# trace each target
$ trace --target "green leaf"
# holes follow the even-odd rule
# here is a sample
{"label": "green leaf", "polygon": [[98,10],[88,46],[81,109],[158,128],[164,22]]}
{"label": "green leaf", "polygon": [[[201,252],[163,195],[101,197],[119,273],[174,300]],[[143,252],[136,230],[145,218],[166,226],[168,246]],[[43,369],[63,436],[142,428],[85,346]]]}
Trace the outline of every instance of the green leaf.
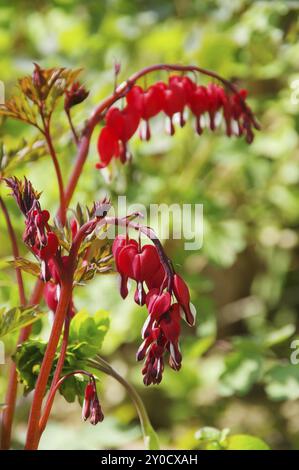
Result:
{"label": "green leaf", "polygon": [[[106,311],[100,310],[91,316],[85,311],[78,312],[72,320],[70,327],[69,343],[67,349],[63,370],[63,374],[66,374],[77,369],[84,367],[87,359],[96,355],[99,351],[102,345],[105,335],[109,328],[109,316]],[[16,363],[19,380],[24,385],[24,393],[26,394],[33,390],[47,346],[47,342],[36,340],[28,340],[18,347],[14,357]],[[84,382],[81,376],[75,376],[67,379],[59,389],[60,392],[68,402],[73,402],[77,398],[81,403],[84,392]],[[48,383],[49,388],[57,362],[60,355],[60,347],[56,352],[51,373]]]}
{"label": "green leaf", "polygon": [[145,431],[144,429],[144,437],[145,445],[147,450],[160,450],[160,445],[159,441],[158,436],[154,429],[149,424],[146,427]]}
{"label": "green leaf", "polygon": [[103,341],[110,325],[109,315],[106,311],[102,310],[97,311],[93,316],[90,316],[84,309],[76,314],[71,323],[70,332],[70,343],[74,345],[78,344],[82,345],[80,352],[86,357],[92,357],[101,349]]}
{"label": "green leaf", "polygon": [[229,429],[227,428],[220,430],[216,428],[207,426],[200,429],[195,433],[195,438],[200,441],[214,441],[220,444],[221,445],[223,444],[229,432]]}
{"label": "green leaf", "polygon": [[271,399],[276,401],[281,400],[297,400],[299,397],[299,369],[298,365],[288,364],[284,364],[280,365],[276,365],[269,370],[266,375],[264,379],[266,384],[265,388],[268,395]]}
{"label": "green leaf", "polygon": [[189,351],[188,353],[188,357],[193,358],[198,358],[202,356],[215,342],[215,337],[214,335],[210,335],[199,339],[193,342],[192,346]]}
{"label": "green leaf", "polygon": [[8,263],[12,265],[15,267],[19,268],[24,271],[35,276],[35,277],[39,277],[41,268],[40,267],[40,266],[37,262],[33,262],[24,258],[20,257],[19,257],[12,260]]}
{"label": "green leaf", "polygon": [[46,347],[46,342],[42,341],[34,340],[29,340],[19,345],[12,359],[15,361],[19,381],[23,384],[24,388],[24,393],[25,395],[34,389],[36,380],[38,375]]}
{"label": "green leaf", "polygon": [[249,435],[244,434],[240,434],[238,435],[233,435],[228,437],[227,439],[226,450],[270,450],[270,447],[261,439],[257,437]]}
{"label": "green leaf", "polygon": [[245,226],[241,220],[227,220],[223,222],[220,222],[217,226],[213,225],[213,226],[207,221],[205,226],[206,240],[203,248],[205,253],[216,263],[225,267],[231,266],[236,259],[238,253],[244,249],[245,245]]}
{"label": "green leaf", "polygon": [[294,334],[296,329],[294,324],[285,325],[279,329],[274,330],[270,332],[265,336],[264,341],[265,347],[271,347],[279,344],[282,343],[288,339]]}
{"label": "green leaf", "polygon": [[34,306],[22,307],[21,306],[10,309],[4,307],[0,309],[0,337],[24,327],[38,320],[43,314],[40,310],[38,306]]}
{"label": "green leaf", "polygon": [[[13,358],[15,362],[19,381],[24,385],[24,394],[26,395],[35,388],[35,384],[39,373],[41,364],[47,347],[47,342],[38,340],[29,340],[19,345]],[[82,402],[85,384],[82,376],[72,376],[65,380],[59,389],[60,394],[69,402],[74,402],[77,396],[79,402]],[[85,357],[80,352],[82,345],[69,345],[67,352],[63,369],[63,374],[66,374],[76,369],[82,368],[82,357]],[[47,388],[50,386],[60,353],[58,348],[56,353],[48,383]]]}
{"label": "green leaf", "polygon": [[228,355],[225,360],[225,370],[221,377],[221,391],[224,396],[229,396],[236,393],[242,396],[248,393],[255,382],[260,378],[262,363],[262,358],[259,354],[254,352],[237,351]]}
{"label": "green leaf", "polygon": [[257,437],[249,435],[243,434],[237,435],[233,435],[229,436],[230,429],[226,428],[222,430],[212,427],[205,427],[198,430],[195,434],[195,438],[199,441],[199,445],[200,449],[209,450],[269,450],[269,446],[261,439]]}
{"label": "green leaf", "polygon": [[20,145],[16,148],[9,150],[3,147],[2,153],[3,151],[2,159],[0,156],[0,172],[2,177],[11,176],[15,170],[20,168],[20,165],[31,162],[36,161],[41,158],[47,154],[47,148],[44,140],[35,140],[27,142],[23,140]]}

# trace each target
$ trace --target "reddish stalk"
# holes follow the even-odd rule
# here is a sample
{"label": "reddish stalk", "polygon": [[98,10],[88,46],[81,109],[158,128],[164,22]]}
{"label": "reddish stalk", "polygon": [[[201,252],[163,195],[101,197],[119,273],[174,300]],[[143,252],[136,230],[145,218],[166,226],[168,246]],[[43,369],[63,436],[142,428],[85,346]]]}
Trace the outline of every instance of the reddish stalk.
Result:
{"label": "reddish stalk", "polygon": [[47,424],[48,419],[52,408],[55,396],[55,393],[53,393],[60,378],[64,363],[67,350],[68,341],[69,335],[70,319],[67,315],[65,319],[63,338],[61,349],[59,358],[53,378],[49,393],[42,416],[39,422],[39,432],[41,436]]}
{"label": "reddish stalk", "polygon": [[29,418],[25,449],[28,450],[36,450],[40,439],[39,428],[39,422],[41,415],[41,408],[53,362],[55,354],[57,348],[63,325],[68,309],[72,294],[72,280],[62,280],[61,291],[59,301],[55,314],[54,321],[47,347],[36,384],[34,395]]}

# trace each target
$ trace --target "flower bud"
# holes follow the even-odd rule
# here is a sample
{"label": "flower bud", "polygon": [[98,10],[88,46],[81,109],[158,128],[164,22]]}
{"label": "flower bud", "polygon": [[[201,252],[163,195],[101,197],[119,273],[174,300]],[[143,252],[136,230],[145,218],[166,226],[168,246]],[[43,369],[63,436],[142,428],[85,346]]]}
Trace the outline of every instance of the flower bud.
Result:
{"label": "flower bud", "polygon": [[95,397],[95,398],[92,402],[90,418],[90,422],[92,425],[96,425],[98,422],[102,422],[104,418],[104,415],[101,408],[99,401],[97,397]]}
{"label": "flower bud", "polygon": [[78,104],[79,104],[85,100],[89,94],[89,93],[85,88],[85,87],[78,82],[74,82],[76,83],[73,83],[70,89],[65,91],[65,99],[64,106],[66,111],[69,111],[69,109]]}
{"label": "flower bud", "polygon": [[84,399],[82,410],[82,418],[85,422],[90,416],[91,412],[91,405],[95,395],[95,389],[94,384],[90,382],[86,385]]}

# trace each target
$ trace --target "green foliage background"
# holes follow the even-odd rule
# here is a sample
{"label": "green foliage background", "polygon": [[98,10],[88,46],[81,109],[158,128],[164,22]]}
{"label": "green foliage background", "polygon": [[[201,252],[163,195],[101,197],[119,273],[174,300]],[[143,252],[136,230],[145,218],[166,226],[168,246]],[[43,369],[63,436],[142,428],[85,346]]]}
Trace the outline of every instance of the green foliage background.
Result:
{"label": "green foliage background", "polygon": [[[111,181],[107,181],[95,168],[97,157],[94,143],[74,201],[90,203],[108,192],[115,203],[118,194],[127,194],[129,203],[204,203],[204,246],[198,251],[184,251],[183,241],[166,241],[166,250],[191,287],[193,301],[199,311],[196,330],[185,329],[182,337],[183,367],[179,374],[167,369],[161,386],[147,389],[142,385],[140,366],[134,360],[145,312],[135,306],[131,297],[124,302],[120,300],[114,276],[93,280],[86,288],[76,290],[75,305],[92,313],[102,308],[111,312],[111,327],[105,339],[102,351],[112,364],[138,388],[164,447],[196,449],[199,444],[197,429],[204,427],[230,428],[232,434],[252,434],[260,437],[275,449],[299,449],[299,366],[290,364],[291,344],[298,336],[299,284],[299,154],[298,139],[299,117],[295,85],[299,79],[298,2],[211,0],[142,1],[112,0],[80,2],[75,0],[37,1],[27,0],[11,2],[0,0],[0,78],[5,84],[7,97],[12,94],[17,78],[32,71],[32,62],[37,61],[43,66],[84,67],[82,78],[91,92],[89,98],[75,114],[75,123],[80,126],[94,105],[113,88],[113,61],[121,62],[121,80],[143,66],[160,62],[194,63],[214,70],[228,78],[234,77],[249,90],[250,102],[263,128],[251,146],[242,141],[206,133],[198,139],[190,123],[173,138],[167,137],[161,128],[154,129],[151,143],[140,143],[137,138],[132,147],[134,157],[131,165],[113,170]],[[135,411],[130,401],[118,384],[102,376],[100,388],[106,420],[95,428],[81,422],[79,404],[66,405],[62,398],[57,398],[52,418],[41,442],[41,448],[134,448],[143,446]],[[38,161],[17,168],[16,175],[30,177],[38,190],[43,190],[42,204],[55,211],[58,193],[50,160],[45,157]],[[18,303],[13,271],[1,265],[0,284],[0,306],[14,306]],[[0,127],[0,138],[10,147],[16,146],[23,137],[30,139],[32,131],[20,123],[9,120]],[[23,443],[29,399],[19,397],[14,447]],[[67,132],[60,140],[59,158],[65,175],[73,164],[74,152]],[[11,255],[3,218],[0,217],[1,242],[0,258]],[[7,202],[20,237],[23,223],[13,201],[7,198]],[[6,368],[0,365],[1,403],[6,383]],[[15,338],[14,333],[6,338],[6,352],[12,354]],[[49,323],[44,320],[41,334],[46,339]],[[63,124],[57,121],[57,134],[62,135]],[[26,275],[28,293],[33,280]]]}

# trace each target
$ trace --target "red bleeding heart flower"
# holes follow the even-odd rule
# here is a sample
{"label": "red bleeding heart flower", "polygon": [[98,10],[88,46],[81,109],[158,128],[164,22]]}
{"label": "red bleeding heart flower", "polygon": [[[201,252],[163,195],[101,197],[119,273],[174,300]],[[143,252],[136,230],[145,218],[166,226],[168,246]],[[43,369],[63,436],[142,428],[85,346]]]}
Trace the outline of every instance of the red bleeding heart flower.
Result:
{"label": "red bleeding heart flower", "polygon": [[206,87],[202,86],[198,86],[191,90],[190,90],[188,102],[190,108],[196,119],[196,130],[199,135],[202,133],[202,129],[200,119],[203,114],[208,111],[209,107],[209,98],[207,92]]}
{"label": "red bleeding heart flower", "polygon": [[138,245],[133,244],[129,244],[120,250],[118,254],[118,266],[119,272],[128,277],[137,281],[144,282],[157,272],[160,267],[161,263],[156,248],[152,245],[145,245],[140,249]]}
{"label": "red bleeding heart flower", "polygon": [[140,118],[140,112],[134,107],[127,106],[122,110],[115,107],[110,108],[106,115],[106,123],[107,127],[111,129],[114,133],[118,140],[122,143],[122,147],[120,153],[120,157],[123,164],[127,158],[126,153],[127,143],[134,134],[139,126]]}
{"label": "red bleeding heart flower", "polygon": [[113,157],[120,157],[123,164],[127,159],[127,143],[139,126],[140,118],[140,112],[135,107],[128,106],[121,110],[115,107],[111,107],[106,114],[106,126],[102,129],[98,139],[97,147],[100,158],[100,163],[97,164],[97,168],[103,168],[108,165]]}
{"label": "red bleeding heart flower", "polygon": [[[179,348],[181,314],[183,310],[187,321],[190,325],[194,325],[194,317],[190,302],[190,294],[187,286],[181,277],[164,265],[167,259],[165,255],[160,253],[156,245],[146,245],[142,247],[134,240],[130,240],[127,236],[119,235],[114,241],[112,249],[117,270],[121,276],[123,285],[127,286],[128,278],[137,281],[137,286],[134,297],[136,302],[142,306],[145,302],[149,313],[142,329],[143,342],[137,351],[137,360],[146,360],[142,372],[144,376],[144,383],[147,385],[161,383],[164,367],[164,355],[169,352],[169,365],[175,370],[180,370],[182,357]],[[172,304],[172,292],[177,299],[177,303]],[[149,289],[146,294],[144,286]]]}
{"label": "red bleeding heart flower", "polygon": [[137,129],[139,124],[140,118],[140,112],[134,107],[127,106],[122,110],[115,107],[110,108],[106,115],[106,125],[112,129],[117,137],[123,142],[127,142],[133,135]]}
{"label": "red bleeding heart flower", "polygon": [[117,269],[121,276],[121,294],[124,299],[127,295],[128,291],[127,286],[127,281],[130,278],[136,281],[137,285],[134,298],[136,303],[142,306],[145,302],[145,293],[143,283],[149,279],[160,269],[161,263],[156,248],[152,245],[146,245],[141,249],[135,240],[124,240],[124,238],[117,238],[114,242],[113,252],[116,262]]}
{"label": "red bleeding heart flower", "polygon": [[171,296],[169,292],[165,292],[161,293],[158,289],[151,289],[146,296],[146,303],[148,311],[151,316],[155,318],[158,318],[170,308],[171,300]]}
{"label": "red bleeding heart flower", "polygon": [[169,365],[175,370],[180,370],[182,357],[179,348],[180,323],[181,319],[180,314],[180,309],[178,304],[173,304],[167,312],[163,313],[157,321],[151,322],[150,326],[147,327],[147,333],[143,342],[137,352],[137,360],[142,360],[146,357],[145,363],[142,370],[145,385],[156,384],[161,383],[164,367],[164,360],[163,358],[166,351],[169,351]]}
{"label": "red bleeding heart flower", "polygon": [[180,124],[182,128],[185,124],[184,109],[187,104],[196,119],[196,130],[199,135],[202,133],[201,116],[207,113],[209,117],[210,128],[213,132],[216,128],[216,119],[217,113],[222,113],[225,122],[227,135],[232,136],[234,127],[232,122],[235,121],[238,127],[238,136],[245,135],[248,143],[252,143],[253,137],[252,127],[258,128],[251,111],[245,101],[247,94],[246,90],[235,91],[230,87],[224,88],[216,83],[210,83],[206,86],[198,85],[189,77],[185,75],[171,75],[167,83],[159,81],[144,90],[141,86],[134,85],[125,93],[127,106],[121,110],[114,106],[110,108],[106,114],[106,124],[100,132],[97,145],[100,161],[96,166],[101,169],[107,166],[113,158],[119,158],[123,164],[128,160],[127,143],[137,130],[141,118],[145,123],[145,130],[140,127],[140,138],[149,140],[151,135],[149,120],[162,111],[168,116],[170,124],[170,134],[174,135],[175,131],[173,117],[177,112],[180,116]]}
{"label": "red bleeding heart flower", "polygon": [[95,425],[99,422],[103,422],[104,416],[100,404],[98,397],[94,380],[91,380],[86,386],[84,396],[84,400],[82,408],[82,418],[85,422],[88,418],[91,424]]}
{"label": "red bleeding heart flower", "polygon": [[128,105],[137,109],[140,113],[141,118],[146,122],[145,140],[149,140],[151,136],[150,128],[149,123],[149,119],[157,115],[162,109],[164,94],[162,90],[159,86],[154,85],[150,86],[147,90],[144,90],[139,86],[134,85],[129,92],[126,97]]}
{"label": "red bleeding heart flower", "polygon": [[243,107],[241,103],[245,101],[247,97],[248,93],[246,89],[241,89],[237,94],[233,95],[231,99],[232,107],[232,115],[234,119],[238,121],[244,112],[244,105]]}
{"label": "red bleeding heart flower", "polygon": [[181,317],[180,316],[180,308],[178,304],[173,304],[169,310],[160,318],[159,324],[167,341],[168,341],[167,346],[169,349],[170,355],[170,359],[169,363],[172,368],[176,370],[179,370],[181,366],[182,356],[179,347],[179,342],[178,344],[181,329],[180,324]]}
{"label": "red bleeding heart flower", "polygon": [[167,312],[162,315],[158,322],[158,323],[162,330],[167,340],[171,342],[177,342],[180,334],[180,325],[181,319],[179,305],[175,302]]}
{"label": "red bleeding heart flower", "polygon": [[189,102],[191,92],[196,86],[189,77],[181,75],[174,75],[169,78],[169,88],[173,90],[177,97],[177,105],[180,109],[176,112],[180,112],[180,126],[183,127],[186,122],[184,116],[184,109],[185,105]]}
{"label": "red bleeding heart flower", "polygon": [[189,325],[193,326],[195,322],[195,315],[194,308],[190,302],[190,295],[188,287],[183,279],[177,274],[175,273],[173,283],[174,293],[177,300],[179,304],[182,308],[185,314],[186,320]]}
{"label": "red bleeding heart flower", "polygon": [[133,107],[139,111],[142,119],[147,120],[157,115],[162,109],[162,103],[164,95],[160,87],[156,85],[151,85],[147,90],[143,90],[140,86],[134,86],[129,92],[126,97],[129,107]]}
{"label": "red bleeding heart flower", "polygon": [[48,223],[50,216],[49,211],[41,209],[39,201],[39,194],[34,190],[30,182],[24,179],[24,183],[16,178],[9,178],[5,180],[7,184],[12,190],[12,194],[24,215],[25,217],[25,230],[23,235],[23,239],[26,245],[28,246],[41,262],[41,275],[44,280],[49,280],[50,276],[48,264],[51,259],[57,254],[59,247],[59,242],[57,236],[52,232]]}
{"label": "red bleeding heart flower", "polygon": [[[163,110],[169,118],[170,124],[170,135],[173,135],[175,132],[173,121],[173,114],[180,113],[181,117],[185,106],[187,102],[187,98],[185,90],[183,86],[180,82],[177,77],[171,77],[169,80],[168,88],[165,84],[161,85],[161,88],[164,88],[164,93]],[[182,124],[182,117],[181,122]]]}
{"label": "red bleeding heart flower", "polygon": [[101,131],[98,138],[97,147],[100,158],[100,162],[95,165],[99,169],[106,167],[110,162],[113,157],[118,157],[120,153],[120,147],[118,139],[111,127],[105,126]]}
{"label": "red bleeding heart flower", "polygon": [[[46,283],[44,291],[44,298],[49,308],[54,312],[56,311],[59,299],[61,284],[60,269],[68,270],[69,256],[61,256],[61,252],[57,235],[50,228],[49,223],[50,213],[46,210],[42,210],[38,199],[40,195],[35,192],[31,184],[25,178],[24,183],[16,178],[7,180],[7,184],[13,190],[13,194],[18,204],[25,216],[25,230],[23,236],[24,241],[41,263],[41,277]],[[75,313],[73,302],[71,300],[68,311],[68,316],[71,318]],[[72,228],[73,234],[79,228]]]}
{"label": "red bleeding heart flower", "polygon": [[218,85],[214,83],[210,83],[207,87],[208,105],[208,111],[210,118],[210,128],[211,130],[215,130],[215,118],[216,114],[227,101],[227,98],[224,89]]}
{"label": "red bleeding heart flower", "polygon": [[164,268],[162,264],[161,264],[158,270],[151,277],[146,280],[146,283],[148,290],[156,288],[163,289],[166,287],[167,283],[167,276]]}
{"label": "red bleeding heart flower", "polygon": [[127,285],[128,281],[128,276],[121,272],[119,265],[118,258],[118,257],[120,250],[126,246],[132,245],[137,247],[138,245],[136,241],[132,239],[128,239],[126,236],[120,235],[118,236],[117,236],[113,243],[112,247],[112,251],[115,261],[117,270],[120,274],[121,280],[120,291],[122,298],[126,298],[128,294],[128,289]]}
{"label": "red bleeding heart flower", "polygon": [[245,133],[247,143],[252,143],[254,137],[251,125],[250,120],[247,113],[245,112],[246,108],[245,100],[247,96],[247,90],[241,89],[238,93],[233,95],[231,99],[231,113],[233,118],[237,121],[238,125],[239,133],[239,137]]}

